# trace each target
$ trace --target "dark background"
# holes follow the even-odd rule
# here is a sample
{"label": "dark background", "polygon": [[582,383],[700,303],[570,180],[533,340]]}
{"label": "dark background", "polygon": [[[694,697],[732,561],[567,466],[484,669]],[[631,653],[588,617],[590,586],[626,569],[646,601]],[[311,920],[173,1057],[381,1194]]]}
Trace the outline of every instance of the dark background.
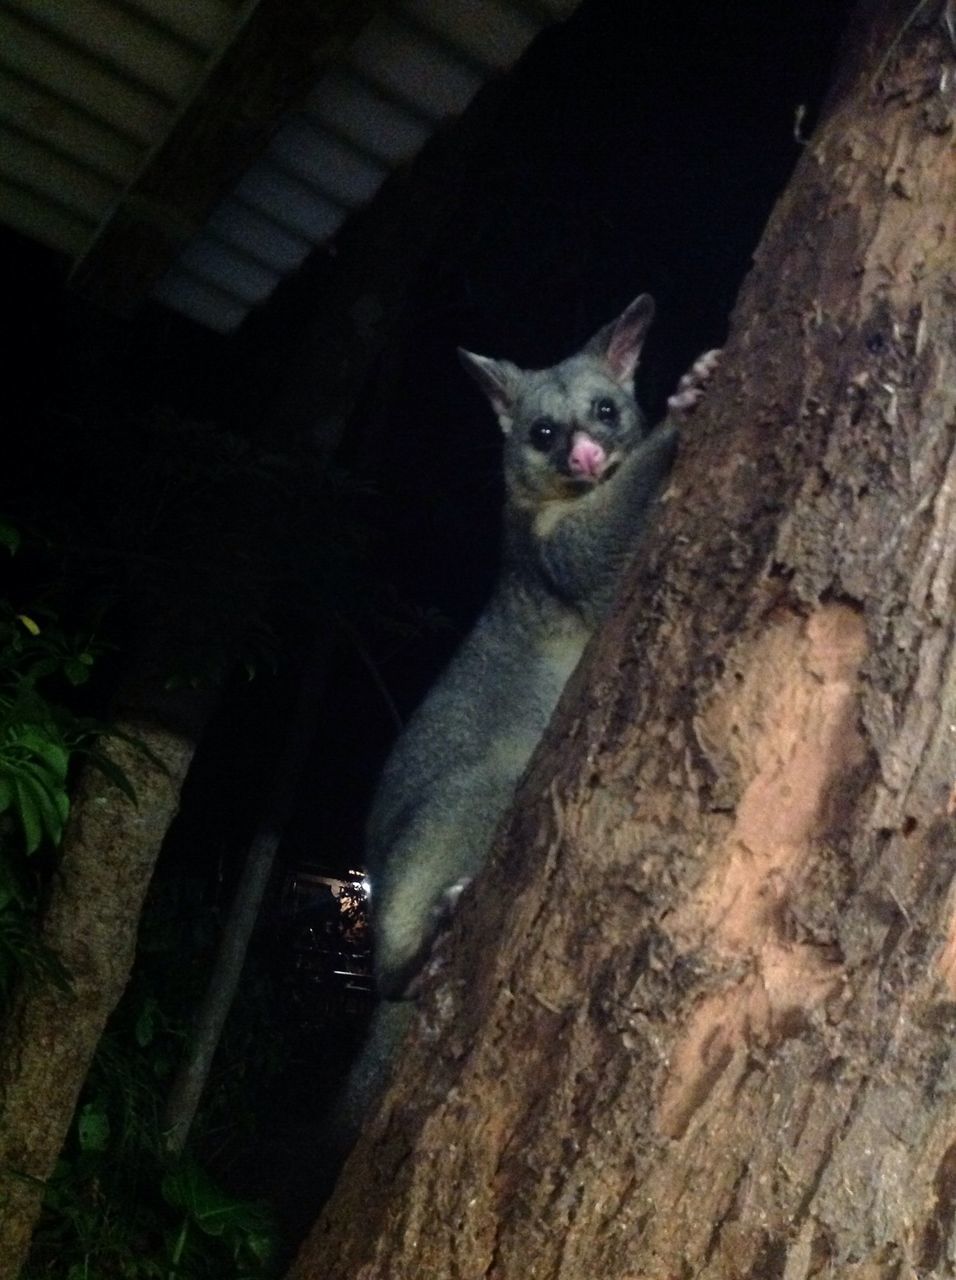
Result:
{"label": "dark background", "polygon": [[[586,0],[576,17],[540,37],[504,86],[489,134],[467,164],[453,212],[407,298],[346,433],[336,464],[352,486],[347,507],[359,535],[367,579],[409,611],[435,615],[437,623],[407,630],[380,624],[371,606],[354,634],[332,636],[312,761],[281,854],[280,873],[307,862],[342,871],[361,862],[362,823],[374,779],[396,728],[379,684],[406,717],[487,598],[496,570],[501,496],[498,430],[490,411],[455,359],[456,346],[538,367],[566,357],[642,290],[656,297],[658,314],[639,377],[639,394],[652,420],[695,355],[722,342],[735,296],[771,209],[802,150],[794,129],[799,107],[809,134],[821,103],[847,7],[836,0],[684,0]],[[232,337],[221,337],[151,303],[127,320],[96,311],[66,287],[67,263],[8,231],[0,236],[6,304],[7,436],[1,467],[9,500],[43,485],[69,487],[92,423],[129,421],[134,455],[136,421],[164,407],[258,441],[335,268],[335,254],[322,250]],[[234,680],[197,759],[165,859],[229,881],[271,786],[308,629],[300,619],[288,624],[275,674]]]}
{"label": "dark background", "polygon": [[[357,495],[353,510],[367,537],[369,570],[413,607],[435,611],[444,622],[409,640],[371,634],[362,640],[403,716],[414,706],[486,598],[496,570],[500,490],[497,428],[485,402],[456,362],[456,345],[538,367],[564,358],[640,291],[652,292],[659,309],[639,377],[639,395],[653,420],[681,373],[699,352],[721,343],[735,295],[771,208],[801,151],[794,129],[799,107],[808,133],[822,99],[846,6],[831,0],[797,2],[588,0],[568,23],[545,32],[510,76],[489,135],[464,174],[455,210],[404,306],[398,327],[370,378],[340,451],[340,465],[375,491]],[[258,437],[334,267],[334,255],[322,250],[232,337],[218,336],[152,303],[126,321],[96,311],[65,287],[67,263],[8,231],[0,240],[10,330],[6,342],[10,414],[6,477],[16,488],[18,452],[46,459],[61,447],[46,427],[51,417],[82,420],[153,413],[157,406]],[[361,816],[395,724],[363,661],[339,642],[314,764],[285,853],[342,868],[361,859]],[[202,826],[220,850],[240,839],[266,786],[282,725],[268,723],[295,686],[240,689],[214,728],[190,790],[201,793]]]}

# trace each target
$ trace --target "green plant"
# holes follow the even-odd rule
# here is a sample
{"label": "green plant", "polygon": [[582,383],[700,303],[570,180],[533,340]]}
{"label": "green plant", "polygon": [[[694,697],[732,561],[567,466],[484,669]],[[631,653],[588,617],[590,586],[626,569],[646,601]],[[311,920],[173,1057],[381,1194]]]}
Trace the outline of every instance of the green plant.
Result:
{"label": "green plant", "polygon": [[56,956],[39,940],[34,923],[35,900],[23,878],[17,876],[13,867],[0,857],[0,1008],[8,1002],[14,982],[21,977],[29,981],[50,981],[63,990],[69,987],[68,975]]}
{"label": "green plant", "polygon": [[[309,451],[275,452],[218,429],[160,414],[132,424],[103,415],[89,421],[46,422],[32,475],[16,495],[15,527],[0,521],[0,545],[13,553],[17,587],[0,606],[0,1000],[16,976],[68,982],[34,932],[33,917],[69,816],[69,789],[78,756],[111,771],[97,747],[108,726],[81,713],[105,707],[111,667],[108,649],[165,689],[226,686],[232,673],[276,666],[281,646],[315,630],[321,618],[373,614],[361,569],[362,536],[354,535],[355,485],[319,487],[321,475]],[[44,1210],[24,1279],[171,1280],[267,1275],[269,1224],[264,1209],[223,1191],[204,1168],[239,1182],[260,1116],[255,1102],[280,1037],[262,1037],[262,1020],[233,1013],[218,1059],[209,1104],[198,1119],[192,1160],[170,1167],[162,1154],[158,1119],[173,1064],[181,1055],[190,984],[204,973],[210,945],[151,951],[157,932],[146,924],[134,977],[97,1053],[56,1173],[48,1184]],[[127,780],[113,772],[113,780],[133,799]],[[158,880],[177,880],[163,868]]]}
{"label": "green plant", "polygon": [[43,626],[30,614],[15,611],[9,601],[0,601],[0,814],[11,813],[17,823],[27,855],[34,853],[45,839],[54,845],[59,843],[69,811],[68,774],[72,753],[91,744],[101,727],[76,716],[46,696],[40,685],[61,678],[74,687],[87,681],[95,652],[90,639],[68,636],[52,617]]}
{"label": "green plant", "polygon": [[87,1104],[79,1111],[76,1138],[80,1150],[62,1160],[48,1186],[44,1213],[22,1280],[219,1280],[267,1280],[273,1273],[277,1234],[266,1206],[229,1195],[196,1163],[189,1158],[166,1172],[158,1160],[140,1159],[133,1181],[128,1160],[117,1164],[107,1114],[95,1104]]}
{"label": "green plant", "polygon": [[[0,1003],[5,1003],[17,978],[50,980],[65,988],[69,979],[56,957],[42,944],[34,925],[42,874],[33,856],[41,850],[51,854],[61,841],[70,809],[71,765],[81,755],[103,771],[131,801],[136,801],[128,780],[97,747],[98,740],[110,731],[106,724],[78,713],[68,705],[72,691],[87,683],[102,647],[90,632],[70,632],[42,598],[20,608],[8,599],[0,599]],[[0,545],[14,555],[22,545],[19,530],[8,521],[0,520]]]}
{"label": "green plant", "polygon": [[263,1280],[272,1275],[277,1233],[265,1205],[228,1193],[192,1155],[170,1165],[161,1148],[161,1104],[185,1028],[166,1015],[147,981],[141,974],[102,1040],[56,1172],[47,1187],[43,1213],[22,1280],[222,1280]]}
{"label": "green plant", "polygon": [[[48,610],[17,611],[8,600],[0,600],[0,999],[6,1000],[17,977],[52,980],[63,988],[69,979],[55,956],[39,941],[34,922],[39,878],[28,860],[43,846],[51,849],[60,843],[69,811],[69,776],[71,760],[78,751],[101,760],[94,743],[106,727],[72,712],[45,692],[48,686],[76,687],[87,681],[96,651],[92,638],[68,635]],[[13,526],[0,521],[0,543],[14,552],[20,544]]]}
{"label": "green plant", "polygon": [[218,1242],[234,1269],[230,1274],[241,1280],[266,1274],[275,1249],[275,1232],[269,1212],[259,1203],[235,1199],[222,1191],[197,1164],[187,1159],[162,1179],[161,1190],[164,1201],[181,1214],[180,1226],[173,1239],[169,1260],[168,1280],[181,1276],[215,1274],[204,1269],[211,1242]]}

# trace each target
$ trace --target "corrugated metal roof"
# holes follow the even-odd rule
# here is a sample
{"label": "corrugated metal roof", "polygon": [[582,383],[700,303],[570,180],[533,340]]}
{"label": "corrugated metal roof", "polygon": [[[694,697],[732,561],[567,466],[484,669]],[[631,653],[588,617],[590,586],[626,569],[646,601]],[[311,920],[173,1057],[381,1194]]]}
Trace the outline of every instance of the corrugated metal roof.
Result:
{"label": "corrugated metal roof", "polygon": [[251,4],[218,0],[191,0],[187,6],[170,0],[69,0],[5,0],[0,13],[0,218],[15,228],[75,257],[82,253],[195,92],[208,66],[232,40]]}
{"label": "corrugated metal roof", "polygon": [[229,198],[214,212],[204,233],[189,245],[155,291],[157,299],[221,333],[234,330],[251,307],[268,298],[282,277],[296,270],[311,250],[333,236],[352,210],[368,202],[394,167],[412,158],[439,122],[463,111],[487,77],[512,65],[549,20],[567,17],[578,0],[553,0],[533,7],[504,0],[401,0],[394,7],[371,20],[338,63],[323,73],[304,108],[283,122],[264,155],[247,172]]}
{"label": "corrugated metal roof", "polygon": [[[154,289],[154,297],[211,328],[228,333],[349,216],[372,198],[392,169],[414,157],[438,123],[462,112],[486,79],[512,65],[543,26],[569,15],[579,0],[396,0],[373,16],[331,65],[327,59],[295,111],[282,118],[271,139]],[[90,249],[203,83],[255,9],[257,0],[50,0],[6,0],[0,15],[0,219],[80,260]]]}

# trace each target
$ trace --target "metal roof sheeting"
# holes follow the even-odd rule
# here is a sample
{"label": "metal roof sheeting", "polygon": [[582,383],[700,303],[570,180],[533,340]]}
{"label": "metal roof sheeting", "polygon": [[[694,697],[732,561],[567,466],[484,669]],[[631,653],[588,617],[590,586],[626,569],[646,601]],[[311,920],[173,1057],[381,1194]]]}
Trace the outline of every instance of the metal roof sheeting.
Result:
{"label": "metal roof sheeting", "polygon": [[332,237],[352,210],[368,203],[392,169],[414,157],[439,122],[464,110],[486,78],[510,66],[549,20],[567,17],[578,0],[553,0],[532,5],[504,0],[402,0],[368,22],[341,60],[318,79],[303,109],[284,120],[266,151],[212,215],[203,234],[188,246],[153,293],[157,299],[221,333],[234,330],[254,304],[265,300],[282,277],[296,270],[311,249]]}
{"label": "metal roof sheeting", "polygon": [[330,71],[316,86],[306,108],[307,115],[319,124],[323,123],[344,141],[350,142],[360,151],[378,158],[390,166],[396,166],[414,156],[424,143],[431,130],[430,124],[376,91],[372,85],[363,82],[343,68]]}
{"label": "metal roof sheeting", "polygon": [[5,0],[0,13],[0,220],[76,258],[85,250],[200,83],[209,64],[227,46],[244,17],[242,7],[224,0],[192,0],[186,5],[167,0]]}
{"label": "metal roof sheeting", "polygon": [[[371,200],[391,170],[414,157],[438,123],[463,111],[486,79],[512,65],[542,27],[573,12],[579,0],[394,0],[368,20],[332,66],[326,61],[298,109],[281,119],[268,145],[207,219],[154,289],[153,296],[214,330],[230,332],[345,221],[350,212]],[[154,165],[162,173],[168,136],[258,6],[257,0],[6,0],[0,10],[0,219],[80,261],[97,246]],[[167,224],[175,217],[176,203],[162,209]],[[202,218],[208,199],[189,216]],[[121,241],[111,256],[124,257]]]}

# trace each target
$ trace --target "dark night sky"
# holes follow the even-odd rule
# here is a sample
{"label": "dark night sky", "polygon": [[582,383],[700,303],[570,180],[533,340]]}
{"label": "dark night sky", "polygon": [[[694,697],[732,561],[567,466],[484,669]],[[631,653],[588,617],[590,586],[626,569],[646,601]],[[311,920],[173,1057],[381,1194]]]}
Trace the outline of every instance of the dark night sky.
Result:
{"label": "dark night sky", "polygon": [[[455,345],[540,366],[567,355],[641,290],[654,293],[659,309],[640,384],[651,416],[695,354],[722,341],[733,300],[770,210],[800,152],[793,135],[795,112],[805,105],[810,129],[823,92],[846,7],[835,0],[793,2],[588,0],[572,21],[547,33],[527,55],[506,92],[492,139],[467,173],[459,207],[409,300],[399,336],[380,361],[343,451],[347,466],[373,479],[377,493],[365,501],[376,573],[418,606],[439,608],[453,624],[390,656],[379,640],[368,640],[404,714],[415,703],[490,588],[497,549],[497,430],[487,407],[457,365]],[[220,338],[150,304],[129,323],[99,315],[63,290],[63,263],[8,233],[0,242],[15,333],[9,344],[12,398],[42,415],[46,407],[171,404],[184,413],[254,432],[320,295],[328,260],[320,255],[232,338]],[[315,766],[290,843],[292,854],[355,860],[367,790],[391,731],[383,705],[354,654],[344,653],[335,667]],[[263,774],[256,729],[257,695],[246,693],[212,736],[207,758],[238,738],[248,742],[243,758],[207,767],[209,787],[235,792],[235,778]]]}

